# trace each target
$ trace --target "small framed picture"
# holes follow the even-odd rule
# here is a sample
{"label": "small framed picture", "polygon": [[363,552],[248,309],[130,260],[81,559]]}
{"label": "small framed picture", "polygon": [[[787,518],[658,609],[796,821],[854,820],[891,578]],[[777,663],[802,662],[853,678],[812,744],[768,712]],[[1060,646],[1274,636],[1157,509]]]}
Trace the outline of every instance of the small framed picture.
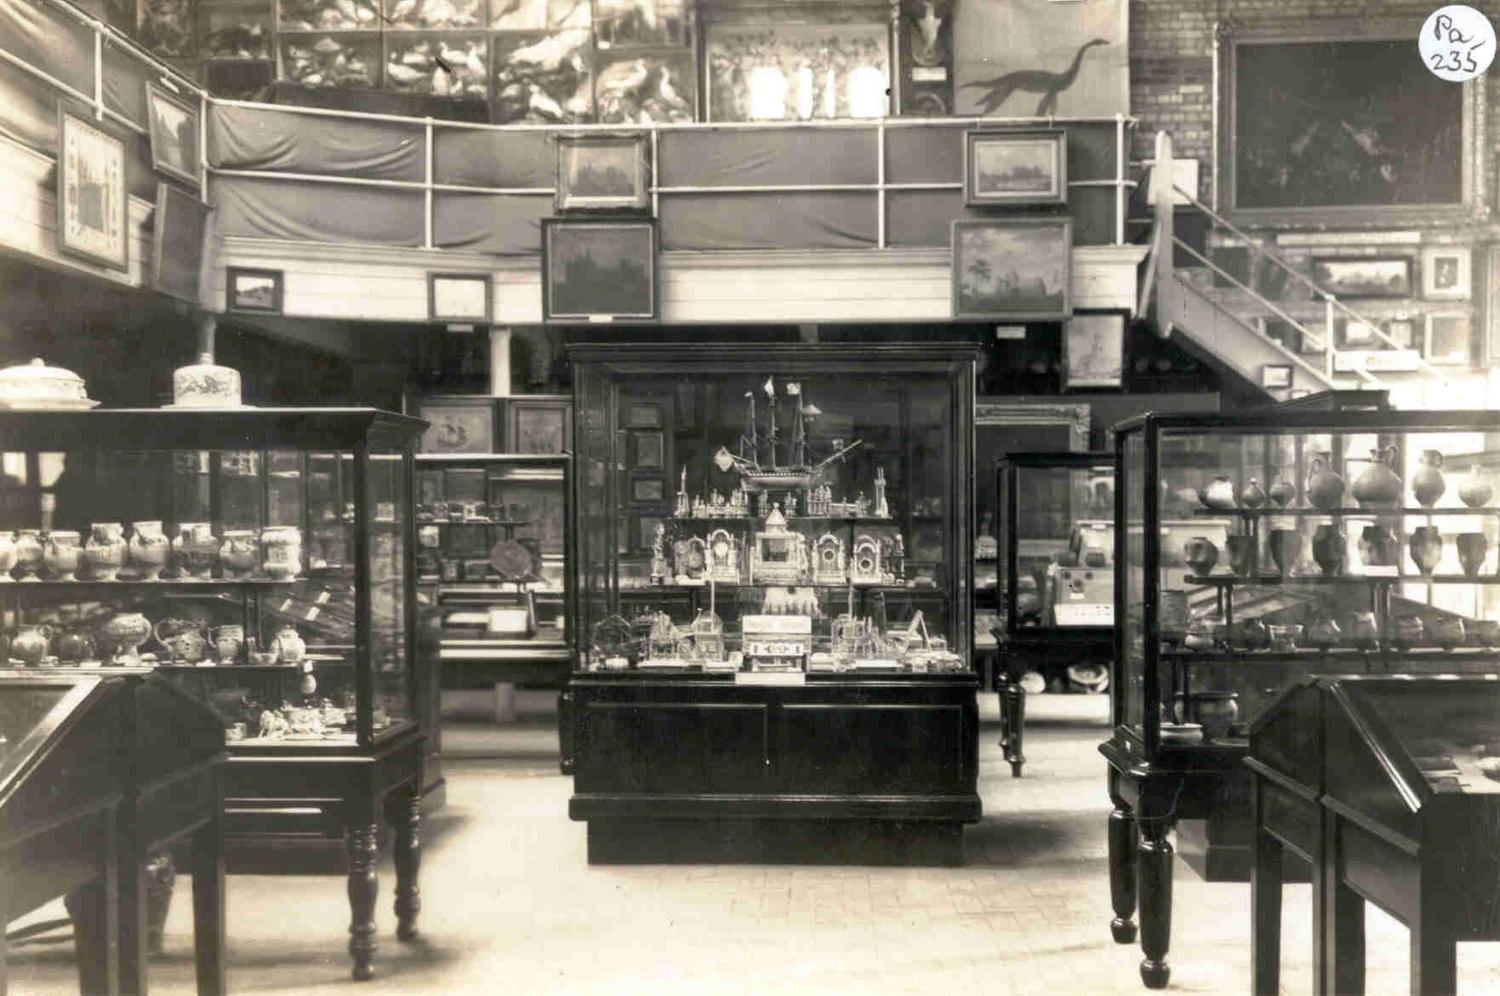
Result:
{"label": "small framed picture", "polygon": [[1387,337],[1395,343],[1398,348],[1407,349],[1417,348],[1416,335],[1416,322],[1409,318],[1397,318],[1386,321],[1385,330]]}
{"label": "small framed picture", "polygon": [[1064,324],[1065,386],[1069,388],[1119,388],[1122,384],[1124,365],[1124,315],[1115,314],[1075,314]]}
{"label": "small framed picture", "polygon": [[1262,387],[1271,390],[1290,388],[1293,381],[1293,369],[1291,365],[1263,364],[1261,371]]}
{"label": "small framed picture", "polygon": [[651,168],[648,143],[645,134],[620,135],[561,136],[557,140],[558,154],[555,207],[560,212],[583,210],[643,211],[650,207]]}
{"label": "small framed picture", "polygon": [[638,320],[652,320],[658,315],[658,231],[655,219],[599,219],[545,218],[543,223],[543,316],[547,322]]}
{"label": "small framed picture", "polygon": [[1336,323],[1335,330],[1338,335],[1339,343],[1342,347],[1368,347],[1377,341],[1374,328],[1366,322],[1354,319],[1342,319]]}
{"label": "small framed picture", "polygon": [[451,396],[420,399],[416,405],[417,415],[430,423],[420,440],[420,452],[446,454],[486,454],[494,452],[496,408],[494,399],[481,396]]}
{"label": "small framed picture", "polygon": [[199,107],[148,80],[146,84],[148,107],[149,134],[153,168],[196,187],[200,185],[199,166]]}
{"label": "small framed picture", "polygon": [[1036,320],[1062,320],[1071,313],[1070,281],[1072,221],[1066,217],[1018,218],[988,220],[955,220],[952,224],[952,249],[953,317],[957,319]]}
{"label": "small framed picture", "polygon": [[634,447],[634,456],[633,465],[638,469],[664,469],[664,438],[662,432],[634,432],[632,436]]}
{"label": "small framed picture", "polygon": [[659,503],[666,500],[666,489],[664,479],[658,475],[632,477],[631,483],[631,501],[637,503]]}
{"label": "small framed picture", "polygon": [[274,314],[283,312],[284,276],[283,271],[229,267],[226,272],[226,307],[231,311],[270,313]]}
{"label": "small framed picture", "polygon": [[659,404],[652,402],[632,402],[628,404],[626,423],[630,428],[658,428],[662,426],[662,412]]}
{"label": "small framed picture", "polygon": [[483,322],[491,321],[492,282],[489,274],[428,273],[429,299],[429,318],[436,321]]}
{"label": "small framed picture", "polygon": [[210,208],[196,194],[164,182],[158,182],[153,225],[153,263],[151,277],[151,289],[194,305],[201,304],[200,273],[205,254]]}
{"label": "small framed picture", "polygon": [[1427,318],[1425,350],[1425,359],[1434,366],[1469,366],[1472,356],[1472,337],[1470,316],[1466,314],[1436,315],[1429,314]]}
{"label": "small framed picture", "polygon": [[507,452],[521,454],[559,454],[567,452],[571,448],[572,408],[571,400],[566,398],[534,398],[516,397],[509,400],[506,424]]}
{"label": "small framed picture", "polygon": [[59,150],[57,176],[57,238],[59,251],[119,270],[128,271],[126,143],[118,134],[59,104]]}
{"label": "small framed picture", "polygon": [[657,527],[666,521],[661,517],[652,515],[643,515],[635,518],[636,527],[633,538],[635,552],[648,553],[652,551]]}
{"label": "small framed picture", "polygon": [[1422,277],[1423,297],[1432,300],[1468,300],[1472,295],[1472,267],[1471,250],[1467,247],[1443,247],[1427,247],[1422,253]]}
{"label": "small framed picture", "polygon": [[1066,162],[1067,158],[1066,135],[1065,131],[1049,129],[998,131],[977,129],[966,132],[965,202],[974,207],[1026,204],[1062,204],[1067,200]]}
{"label": "small framed picture", "polygon": [[1412,292],[1412,258],[1404,256],[1394,257],[1365,257],[1315,258],[1312,262],[1312,277],[1315,283],[1335,295],[1351,298],[1394,298],[1409,297]]}

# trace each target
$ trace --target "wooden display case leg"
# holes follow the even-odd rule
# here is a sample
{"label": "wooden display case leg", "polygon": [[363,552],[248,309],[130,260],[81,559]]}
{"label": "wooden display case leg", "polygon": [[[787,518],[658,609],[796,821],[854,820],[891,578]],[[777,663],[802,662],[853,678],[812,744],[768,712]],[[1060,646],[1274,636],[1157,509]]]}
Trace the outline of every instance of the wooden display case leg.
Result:
{"label": "wooden display case leg", "polygon": [[118,949],[118,881],[112,872],[106,879],[97,880],[75,890],[65,897],[65,906],[73,922],[79,990],[85,996],[118,996],[120,989]]}
{"label": "wooden display case leg", "polygon": [[397,918],[397,939],[404,942],[415,940],[417,934],[417,918],[421,908],[420,893],[418,881],[421,858],[420,826],[421,820],[421,799],[418,793],[397,795],[390,821],[395,829],[394,858],[396,881],[394,911]]}
{"label": "wooden display case leg", "polygon": [[[1273,835],[1260,828],[1258,817],[1255,823],[1254,860],[1251,873],[1252,938],[1252,996],[1276,996],[1280,991],[1279,983],[1283,845]],[[1258,784],[1254,789],[1254,806],[1258,811],[1260,788]]]}
{"label": "wooden display case leg", "polygon": [[1172,822],[1164,818],[1139,819],[1140,844],[1138,851],[1138,867],[1141,947],[1145,957],[1140,965],[1140,976],[1146,988],[1163,989],[1169,984],[1170,970],[1166,958],[1169,949],[1172,908],[1173,860],[1174,851],[1169,839]]}
{"label": "wooden display case leg", "polygon": [[194,916],[194,940],[196,977],[199,996],[223,996],[227,991],[225,956],[226,950],[226,918],[225,865],[222,847],[222,803],[214,808],[213,816],[194,833],[192,841],[192,893]]}
{"label": "wooden display case leg", "polygon": [[1115,915],[1110,924],[1112,936],[1116,943],[1127,944],[1134,942],[1138,933],[1134,920],[1137,892],[1136,869],[1136,852],[1139,846],[1138,832],[1133,813],[1123,800],[1115,797],[1115,807],[1108,819],[1108,852],[1112,908]]}
{"label": "wooden display case leg", "polygon": [[118,855],[119,879],[118,927],[120,987],[121,996],[144,996],[148,989],[147,888],[147,856],[139,839],[140,816],[134,809],[140,804],[134,800],[123,803],[118,836],[120,843]]}
{"label": "wooden display case leg", "polygon": [[1011,675],[1002,695],[1002,712],[1006,717],[1003,727],[1005,734],[1005,756],[1011,767],[1013,777],[1020,777],[1025,760],[1023,752],[1025,703],[1026,692],[1017,679]]}
{"label": "wooden display case leg", "polygon": [[[1320,994],[1333,994],[1337,996],[1357,996],[1365,991],[1365,900],[1341,881],[1340,869],[1342,864],[1336,846],[1324,862],[1322,887],[1324,922],[1317,927],[1323,934],[1323,964],[1315,964]],[[1414,980],[1417,972],[1416,947],[1417,932],[1413,928],[1412,975]],[[1336,826],[1332,828],[1332,840],[1337,841],[1339,832]]]}
{"label": "wooden display case leg", "polygon": [[1453,996],[1456,991],[1456,943],[1452,933],[1428,912],[1429,904],[1423,901],[1419,918],[1410,925],[1410,991],[1413,996]]}
{"label": "wooden display case leg", "polygon": [[373,959],[377,949],[375,934],[374,914],[378,889],[377,871],[379,826],[366,812],[346,826],[346,844],[349,864],[347,886],[351,915],[349,951],[353,960],[352,976],[356,981],[364,981],[373,977]]}

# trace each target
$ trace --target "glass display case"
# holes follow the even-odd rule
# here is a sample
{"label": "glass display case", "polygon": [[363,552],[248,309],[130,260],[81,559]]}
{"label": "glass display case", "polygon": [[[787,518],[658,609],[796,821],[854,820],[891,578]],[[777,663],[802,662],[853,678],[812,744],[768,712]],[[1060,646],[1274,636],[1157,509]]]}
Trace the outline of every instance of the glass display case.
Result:
{"label": "glass display case", "polygon": [[[359,407],[231,410],[104,410],[65,412],[0,412],[0,606],[9,636],[5,648],[11,666],[127,676],[152,670],[209,704],[221,720],[231,755],[226,781],[232,833],[258,835],[348,830],[361,883],[382,799],[423,789],[423,726],[431,724],[437,707],[415,654],[413,449],[423,421]],[[356,974],[368,973],[368,953],[356,944]],[[379,779],[370,776],[372,758],[381,761]],[[288,807],[285,800],[305,798],[306,807]]]}
{"label": "glass display case", "polygon": [[576,773],[571,815],[589,822],[591,860],[610,860],[637,842],[680,840],[698,819],[756,825],[743,839],[772,840],[767,822],[834,817],[845,830],[884,820],[908,823],[948,860],[956,860],[961,824],[978,818],[976,681],[971,667],[973,347],[964,346],[669,345],[624,343],[573,346],[575,434],[573,496],[577,528],[577,666],[569,683],[565,762]]}
{"label": "glass display case", "polygon": [[1100,452],[1014,452],[1001,459],[997,469],[1000,520],[1001,624],[997,626],[997,682],[1002,718],[1002,748],[1015,776],[1020,775],[1024,761],[1024,716],[1026,685],[1034,682],[1035,690],[1103,690],[1108,684],[1114,620],[1114,455]]}
{"label": "glass display case", "polygon": [[[1164,835],[1176,820],[1197,821],[1178,832],[1187,859],[1211,879],[1248,876],[1250,835],[1244,771],[1245,731],[1283,687],[1311,673],[1500,672],[1500,575],[1495,566],[1500,513],[1489,472],[1479,467],[1500,432],[1500,414],[1336,408],[1330,410],[1285,409],[1227,415],[1147,415],[1116,426],[1117,475],[1115,731],[1101,749],[1111,764],[1111,869],[1116,891],[1116,938],[1132,938],[1133,875],[1139,875],[1145,981],[1165,983],[1165,935],[1158,932],[1159,902],[1169,907],[1170,846]],[[1125,868],[1135,847],[1132,817],[1142,836],[1139,873]]]}

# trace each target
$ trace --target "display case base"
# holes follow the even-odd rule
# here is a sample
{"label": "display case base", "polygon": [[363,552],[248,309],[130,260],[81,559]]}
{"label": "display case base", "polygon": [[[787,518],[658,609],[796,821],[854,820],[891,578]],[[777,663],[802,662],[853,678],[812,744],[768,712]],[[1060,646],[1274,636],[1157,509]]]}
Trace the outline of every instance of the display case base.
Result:
{"label": "display case base", "polygon": [[[1182,820],[1177,825],[1177,853],[1188,866],[1206,882],[1248,882],[1254,862],[1249,835],[1254,829],[1247,813],[1242,821],[1233,829],[1217,826],[1213,820]],[[1306,883],[1310,881],[1310,869],[1307,863],[1288,851],[1283,862],[1282,881],[1292,883]],[[1231,840],[1214,839],[1216,834],[1226,835],[1232,833],[1238,834]]]}
{"label": "display case base", "polygon": [[599,819],[588,821],[588,859],[591,864],[671,863],[751,863],[924,866],[956,867],[963,863],[962,822],[898,822],[867,820],[699,820]]}

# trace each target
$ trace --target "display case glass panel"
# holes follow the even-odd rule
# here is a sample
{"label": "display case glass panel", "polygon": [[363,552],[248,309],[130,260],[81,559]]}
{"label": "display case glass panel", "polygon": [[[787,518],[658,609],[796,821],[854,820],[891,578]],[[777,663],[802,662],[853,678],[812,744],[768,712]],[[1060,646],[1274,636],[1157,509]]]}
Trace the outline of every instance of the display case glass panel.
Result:
{"label": "display case glass panel", "polygon": [[0,686],[0,786],[5,785],[13,773],[25,760],[27,753],[22,743],[33,739],[72,690],[74,685],[61,682],[41,683],[11,681]]}
{"label": "display case glass panel", "polygon": [[1337,687],[1358,707],[1379,718],[1382,731],[1407,758],[1433,792],[1478,795],[1500,794],[1500,681],[1489,681],[1392,678],[1388,680],[1341,681]]}
{"label": "display case glass panel", "polygon": [[1006,547],[1004,552],[1006,631],[1012,638],[1025,632],[1039,638],[1053,631],[1072,633],[1110,630],[1114,621],[1114,466],[1112,455],[1100,453],[1011,453],[1001,463],[999,472]]}

